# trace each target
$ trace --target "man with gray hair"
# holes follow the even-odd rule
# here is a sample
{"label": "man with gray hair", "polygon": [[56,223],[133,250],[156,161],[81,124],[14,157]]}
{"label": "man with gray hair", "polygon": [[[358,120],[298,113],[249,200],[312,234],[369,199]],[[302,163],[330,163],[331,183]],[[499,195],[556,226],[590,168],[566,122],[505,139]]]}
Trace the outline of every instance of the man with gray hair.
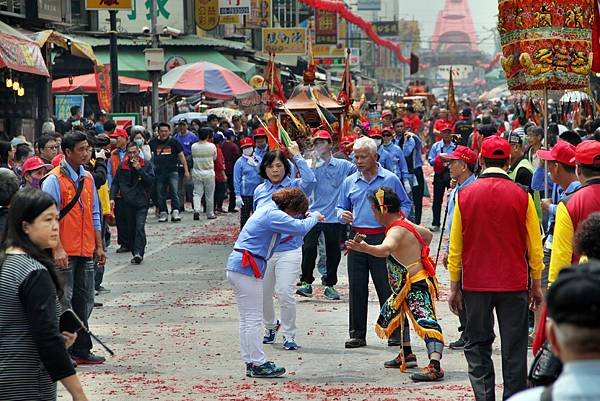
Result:
{"label": "man with gray hair", "polygon": [[[345,224],[351,224],[353,236],[360,234],[364,237],[364,241],[370,245],[379,245],[384,240],[386,228],[379,224],[373,215],[368,197],[371,193],[381,187],[389,187],[393,189],[400,199],[401,209],[405,216],[410,212],[412,204],[397,176],[393,173],[381,167],[377,161],[377,145],[373,139],[366,137],[361,137],[355,142],[354,147],[355,163],[358,171],[347,177],[342,184],[336,210],[338,221]],[[381,306],[392,293],[387,278],[386,259],[372,256],[362,252],[350,251],[348,257],[349,301],[350,305],[349,328],[350,339],[345,342],[345,348],[356,348],[366,346],[366,336],[368,301],[368,286],[370,273]],[[399,344],[399,339],[391,338],[388,342],[394,345]]]}
{"label": "man with gray hair", "polygon": [[546,388],[538,387],[520,393],[510,398],[510,401],[548,401],[552,400],[569,401],[588,401],[600,399],[600,344],[600,262],[593,260],[588,263],[572,266],[561,271],[557,279],[549,289],[547,297],[548,318],[547,329],[547,336],[554,354],[558,356],[564,364],[562,373],[554,383]]}

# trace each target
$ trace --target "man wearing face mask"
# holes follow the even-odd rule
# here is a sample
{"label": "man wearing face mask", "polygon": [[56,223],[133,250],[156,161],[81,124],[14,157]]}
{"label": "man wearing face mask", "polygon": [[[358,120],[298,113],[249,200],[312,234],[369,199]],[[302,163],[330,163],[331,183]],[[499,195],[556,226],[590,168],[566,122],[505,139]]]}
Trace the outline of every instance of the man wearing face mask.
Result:
{"label": "man wearing face mask", "polygon": [[254,150],[254,154],[259,163],[259,165],[264,156],[268,151],[267,133],[265,129],[260,127],[253,131],[252,136],[255,146]]}
{"label": "man wearing face mask", "polygon": [[394,136],[392,128],[384,128],[382,132],[383,142],[382,147],[390,154],[396,165],[396,174],[401,181],[408,196],[411,197],[412,188],[407,163],[402,149],[393,142]]}
{"label": "man wearing face mask", "polygon": [[311,201],[310,210],[318,211],[325,217],[325,221],[319,223],[308,232],[304,239],[302,250],[302,268],[301,285],[296,294],[304,296],[312,296],[312,283],[314,279],[313,273],[315,266],[319,237],[323,232],[325,240],[326,260],[326,274],[322,281],[326,287],[324,293],[325,298],[338,301],[340,297],[334,287],[337,283],[337,270],[341,257],[340,242],[343,226],[338,221],[335,209],[342,184],[346,177],[356,172],[356,166],[349,161],[332,157],[331,151],[332,143],[331,135],[326,130],[317,130],[312,137],[318,157],[318,161],[312,168],[316,178],[316,184],[308,195]]}
{"label": "man wearing face mask", "polygon": [[242,156],[235,162],[233,176],[236,205],[240,210],[240,227],[243,228],[253,211],[254,189],[264,181],[259,174],[259,169],[260,163],[254,155],[254,143],[251,137],[246,137],[241,139],[240,144],[242,151]]}
{"label": "man wearing face mask", "polygon": [[374,128],[369,131],[369,137],[373,139],[377,147],[378,162],[386,169],[391,172],[397,175],[397,168],[392,157],[383,146],[383,138],[381,130],[378,128]]}

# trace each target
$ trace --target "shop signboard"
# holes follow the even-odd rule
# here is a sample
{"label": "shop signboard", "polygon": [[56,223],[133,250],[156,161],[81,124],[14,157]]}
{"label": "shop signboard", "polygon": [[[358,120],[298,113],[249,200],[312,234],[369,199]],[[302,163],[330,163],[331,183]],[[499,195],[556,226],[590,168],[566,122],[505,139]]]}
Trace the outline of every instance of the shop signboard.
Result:
{"label": "shop signboard", "polygon": [[219,4],[219,0],[195,0],[195,18],[197,27],[205,31],[209,31],[217,27],[220,21],[220,17],[218,9]]}
{"label": "shop signboard", "polygon": [[249,28],[267,28],[272,26],[272,0],[250,0],[251,4],[250,11],[250,16],[247,23]]}
{"label": "shop signboard", "polygon": [[380,11],[381,9],[381,0],[358,0],[357,7],[359,12],[360,11]]}
{"label": "shop signboard", "polygon": [[126,129],[126,128],[134,125],[138,125],[139,114],[134,113],[110,113],[109,118],[113,120],[118,128]]}
{"label": "shop signboard", "polygon": [[372,24],[373,29],[379,36],[383,37],[398,36],[399,34],[399,26],[398,21],[380,21],[374,22]]}
{"label": "shop signboard", "polygon": [[305,28],[264,28],[262,31],[262,43],[263,53],[271,53],[291,55],[306,55],[306,42],[307,32]]}
{"label": "shop signboard", "polygon": [[50,21],[61,22],[63,17],[62,0],[38,0],[38,18]]}
{"label": "shop signboard", "polygon": [[246,15],[250,14],[250,0],[219,0],[219,15]]}
{"label": "shop signboard", "polygon": [[70,111],[71,107],[75,106],[79,106],[81,110],[84,110],[85,100],[84,95],[55,95],[55,116],[57,120],[67,120],[71,115]]}
{"label": "shop signboard", "polygon": [[85,0],[85,8],[88,10],[132,10],[134,0]]}
{"label": "shop signboard", "polygon": [[[129,0],[131,4],[129,11],[125,11],[118,13],[119,25],[119,29],[124,32],[131,33],[141,33],[143,27],[150,27],[152,18],[151,9],[151,1],[147,0]],[[185,29],[184,23],[185,19],[184,14],[184,0],[157,0],[157,25],[167,27],[174,28],[183,32]],[[98,11],[98,19],[101,31],[110,31],[109,16],[108,11]],[[207,0],[196,0],[201,3]],[[217,1],[217,9],[216,11],[218,16],[218,0]],[[115,1],[113,0],[104,0],[105,1]],[[95,0],[99,2],[103,0]]]}
{"label": "shop signboard", "polygon": [[337,23],[338,19],[336,13],[322,10],[315,10],[315,44],[320,45],[336,45],[338,40],[338,34]]}

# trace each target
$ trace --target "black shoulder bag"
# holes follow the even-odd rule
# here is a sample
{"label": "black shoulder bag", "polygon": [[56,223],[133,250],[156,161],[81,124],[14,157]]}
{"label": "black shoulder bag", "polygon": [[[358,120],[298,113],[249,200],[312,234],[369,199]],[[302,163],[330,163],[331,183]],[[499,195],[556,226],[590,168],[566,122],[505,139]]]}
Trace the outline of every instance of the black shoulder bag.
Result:
{"label": "black shoulder bag", "polygon": [[83,190],[84,185],[85,175],[84,177],[80,177],[78,180],[78,185],[76,193],[72,200],[63,208],[60,210],[59,215],[59,220],[62,220],[72,209],[79,200],[81,194]]}
{"label": "black shoulder bag", "polygon": [[547,342],[546,342],[535,356],[528,376],[529,381],[532,386],[546,386],[552,384],[558,377],[562,371],[563,364],[560,360],[552,351]]}

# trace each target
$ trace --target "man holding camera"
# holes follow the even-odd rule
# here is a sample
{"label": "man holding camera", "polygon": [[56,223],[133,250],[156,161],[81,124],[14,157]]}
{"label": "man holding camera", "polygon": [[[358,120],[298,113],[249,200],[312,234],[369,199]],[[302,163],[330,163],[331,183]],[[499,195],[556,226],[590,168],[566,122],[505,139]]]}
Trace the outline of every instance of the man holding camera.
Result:
{"label": "man holding camera", "polygon": [[[129,138],[127,132],[121,128],[116,128],[113,133],[109,135],[111,139],[116,140],[116,147],[112,152],[107,166],[109,187],[111,186],[115,176],[120,168],[126,155],[126,148]],[[131,247],[128,241],[127,234],[129,230],[127,226],[127,222],[128,218],[124,211],[123,203],[119,195],[115,200],[113,209],[115,217],[117,229],[117,242],[120,246],[116,252],[119,253],[124,253],[129,251]]]}
{"label": "man holding camera", "polygon": [[126,155],[121,166],[114,176],[110,194],[111,206],[113,206],[116,199],[120,199],[122,206],[122,210],[129,220],[127,225],[128,231],[125,235],[131,247],[131,252],[133,256],[131,260],[131,264],[140,264],[143,260],[146,243],[145,224],[150,203],[150,196],[151,190],[154,180],[154,172],[151,163],[145,163],[144,158],[139,156],[139,149],[136,144],[132,142],[127,145],[126,150]]}

